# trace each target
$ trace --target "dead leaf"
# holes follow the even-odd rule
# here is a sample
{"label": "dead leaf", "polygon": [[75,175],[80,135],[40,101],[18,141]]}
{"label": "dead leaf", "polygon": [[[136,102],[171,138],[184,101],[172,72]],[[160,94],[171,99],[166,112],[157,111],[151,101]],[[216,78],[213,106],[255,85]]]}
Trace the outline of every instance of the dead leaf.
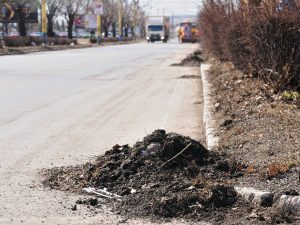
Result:
{"label": "dead leaf", "polygon": [[269,164],[271,165],[268,165],[268,173],[269,177],[275,177],[279,174],[279,170],[277,165],[273,164]]}
{"label": "dead leaf", "polygon": [[251,166],[248,166],[247,170],[247,174],[248,172],[250,174],[255,172],[254,166],[253,165],[249,165]]}
{"label": "dead leaf", "polygon": [[279,171],[283,173],[285,173],[289,171],[289,166],[285,164],[283,164],[279,166]]}

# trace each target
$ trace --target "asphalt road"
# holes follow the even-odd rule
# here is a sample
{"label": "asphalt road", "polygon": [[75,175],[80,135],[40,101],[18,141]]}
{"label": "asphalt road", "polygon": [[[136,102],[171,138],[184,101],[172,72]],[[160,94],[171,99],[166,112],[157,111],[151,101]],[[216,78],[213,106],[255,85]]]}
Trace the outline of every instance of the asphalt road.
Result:
{"label": "asphalt road", "polygon": [[[169,67],[173,63],[178,62],[198,46],[193,44],[180,44],[172,42],[167,44],[158,43],[154,44],[140,43],[135,44],[53,52],[48,52],[14,56],[0,57],[0,215],[0,224],[118,224],[122,218],[109,212],[104,206],[96,216],[81,206],[75,213],[69,209],[79,197],[70,194],[47,190],[42,187],[39,172],[44,168],[80,164],[107,150],[115,144],[132,144],[154,130],[160,128],[190,136],[196,139],[202,139],[201,103],[202,99],[201,81],[193,79],[177,79],[183,75],[198,75],[199,68],[177,67]],[[128,224],[148,224],[137,220],[130,220]],[[185,222],[174,221],[170,224],[180,224]]]}

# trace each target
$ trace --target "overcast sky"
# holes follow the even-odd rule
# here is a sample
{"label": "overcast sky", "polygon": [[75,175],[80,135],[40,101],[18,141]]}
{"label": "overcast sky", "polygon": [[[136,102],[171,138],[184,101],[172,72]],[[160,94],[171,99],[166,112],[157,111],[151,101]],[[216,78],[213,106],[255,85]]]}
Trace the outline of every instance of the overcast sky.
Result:
{"label": "overcast sky", "polygon": [[146,11],[149,15],[162,15],[162,14],[171,16],[172,14],[176,16],[185,15],[197,15],[198,9],[198,5],[200,4],[201,0],[140,0],[142,6],[143,4]]}

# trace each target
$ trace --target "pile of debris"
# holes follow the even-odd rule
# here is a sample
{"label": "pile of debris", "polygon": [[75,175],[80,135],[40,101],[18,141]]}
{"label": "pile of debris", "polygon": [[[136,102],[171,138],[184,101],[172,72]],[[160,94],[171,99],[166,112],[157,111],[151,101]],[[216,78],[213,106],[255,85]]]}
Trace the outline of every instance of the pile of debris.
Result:
{"label": "pile of debris", "polygon": [[189,55],[185,58],[179,63],[172,64],[171,66],[178,66],[195,67],[199,67],[203,61],[206,61],[201,57],[202,53],[200,50],[198,50],[193,53]]}
{"label": "pile of debris", "polygon": [[76,167],[56,168],[46,171],[44,185],[56,189],[77,192],[84,191],[115,200],[109,201],[115,210],[123,214],[135,216],[145,216],[154,215],[162,218],[179,217],[185,217],[202,211],[233,206],[237,200],[237,194],[230,183],[230,179],[241,175],[238,164],[227,159],[222,155],[208,151],[198,142],[190,138],[173,133],[167,133],[163,130],[157,130],[140,141],[136,143],[133,147],[116,145],[104,155],[97,158],[95,162]]}

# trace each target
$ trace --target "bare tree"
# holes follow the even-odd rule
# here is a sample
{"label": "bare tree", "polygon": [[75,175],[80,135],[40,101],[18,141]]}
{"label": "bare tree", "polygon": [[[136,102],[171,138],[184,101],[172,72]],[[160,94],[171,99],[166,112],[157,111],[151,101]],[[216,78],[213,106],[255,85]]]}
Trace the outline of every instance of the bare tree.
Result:
{"label": "bare tree", "polygon": [[62,6],[63,4],[63,0],[47,0],[47,10],[48,8],[47,15],[47,34],[49,37],[53,37],[55,34],[53,30],[53,27],[54,19],[57,15],[59,10]]}
{"label": "bare tree", "polygon": [[29,10],[29,11],[34,10],[36,10],[38,6],[38,0],[12,0],[11,2],[10,0],[10,5],[13,7],[17,20],[20,36],[26,36],[27,32],[26,27],[26,13],[28,13],[28,8]]}
{"label": "bare tree", "polygon": [[61,11],[62,9],[62,14],[63,14],[67,22],[68,38],[72,39],[73,37],[73,27],[75,19],[75,17],[78,13],[80,8],[80,1],[78,0],[64,0],[62,6]]}
{"label": "bare tree", "polygon": [[122,0],[124,1],[122,21],[123,21],[124,35],[126,37],[128,37],[129,31],[129,29],[133,27],[134,19],[134,6],[133,1],[126,0]]}
{"label": "bare tree", "polygon": [[138,28],[140,33],[140,37],[143,38],[146,36],[145,23],[146,25],[146,14],[140,7],[137,12],[137,20],[136,18],[137,23],[138,24],[136,24]]}
{"label": "bare tree", "polygon": [[102,0],[103,7],[104,11],[102,17],[102,27],[104,32],[104,36],[108,38],[108,34],[110,26],[112,26],[113,27],[114,37],[116,32],[115,29],[115,28],[117,20],[118,10],[118,6],[117,1],[113,0]]}
{"label": "bare tree", "polygon": [[130,0],[132,1],[127,0],[123,0],[122,20],[123,24],[122,25],[124,29],[124,36],[127,38],[130,30],[133,37],[135,35],[134,31],[136,27],[138,27],[142,35],[144,31],[145,27],[144,26],[146,17],[145,13],[140,5],[139,1],[137,0]]}
{"label": "bare tree", "polygon": [[59,31],[61,30],[61,28],[60,24],[58,20],[56,20],[55,23],[54,28]]}

